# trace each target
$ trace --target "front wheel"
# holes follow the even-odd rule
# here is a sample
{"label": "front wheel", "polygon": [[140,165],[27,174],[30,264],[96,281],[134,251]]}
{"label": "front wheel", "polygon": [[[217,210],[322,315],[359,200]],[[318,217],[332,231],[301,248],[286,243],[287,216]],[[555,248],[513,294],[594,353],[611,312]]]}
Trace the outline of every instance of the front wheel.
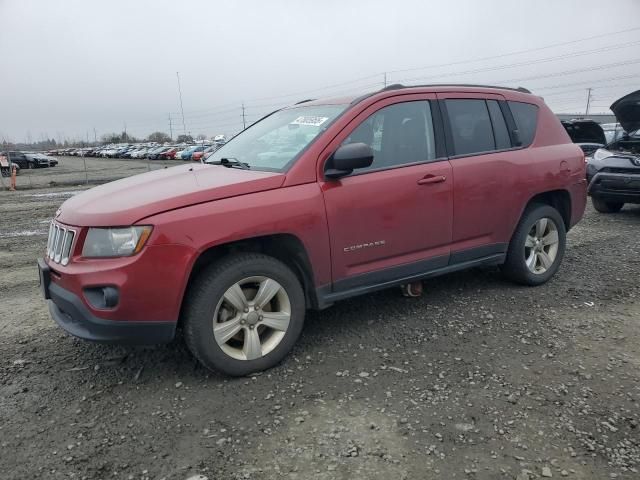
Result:
{"label": "front wheel", "polygon": [[615,213],[620,211],[625,204],[622,202],[609,202],[597,197],[592,197],[592,203],[596,211],[603,213]]}
{"label": "front wheel", "polygon": [[282,360],[292,348],[302,331],[305,313],[305,299],[302,287],[297,277],[285,264],[274,258],[261,254],[247,253],[230,256],[204,269],[190,286],[183,312],[185,340],[191,352],[207,368],[221,371],[229,375],[240,376],[272,367]]}
{"label": "front wheel", "polygon": [[510,242],[503,270],[506,277],[518,283],[534,286],[547,282],[557,271],[563,258],[566,246],[566,228],[562,217],[556,209],[548,205],[534,204],[527,208]]}

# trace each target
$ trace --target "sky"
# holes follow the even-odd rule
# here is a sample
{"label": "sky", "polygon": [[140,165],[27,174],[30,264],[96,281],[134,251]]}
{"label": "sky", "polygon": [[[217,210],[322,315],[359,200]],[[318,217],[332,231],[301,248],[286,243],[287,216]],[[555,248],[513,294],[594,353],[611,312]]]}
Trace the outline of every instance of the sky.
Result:
{"label": "sky", "polygon": [[[415,1],[411,0],[255,0],[215,1],[177,0],[0,0],[0,139],[18,142],[48,138],[91,141],[108,133],[126,131],[141,138],[155,131],[182,133],[213,135],[237,133],[244,121],[248,124],[274,109],[307,98],[356,95],[382,88],[384,84],[477,83],[525,87],[542,96],[556,113],[584,113],[591,87],[590,113],[608,112],[608,106],[622,95],[640,89],[640,0],[540,0],[536,1],[492,0]],[[182,121],[176,71],[180,79],[184,117]]]}

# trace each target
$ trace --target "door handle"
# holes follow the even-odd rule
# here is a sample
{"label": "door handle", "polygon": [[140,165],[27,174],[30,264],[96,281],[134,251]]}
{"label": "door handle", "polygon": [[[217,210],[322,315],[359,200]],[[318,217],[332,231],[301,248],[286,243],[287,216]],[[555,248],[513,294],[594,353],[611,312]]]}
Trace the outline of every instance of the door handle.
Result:
{"label": "door handle", "polygon": [[434,176],[436,175],[428,175],[423,178],[417,181],[418,186],[419,185],[423,185],[440,183],[446,181],[446,176],[442,175]]}

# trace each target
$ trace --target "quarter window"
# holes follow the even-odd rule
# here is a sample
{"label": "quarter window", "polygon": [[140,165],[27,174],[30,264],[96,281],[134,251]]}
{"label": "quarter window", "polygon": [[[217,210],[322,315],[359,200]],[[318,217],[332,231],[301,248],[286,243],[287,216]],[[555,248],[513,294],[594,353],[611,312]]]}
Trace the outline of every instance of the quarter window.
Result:
{"label": "quarter window", "polygon": [[535,105],[521,102],[509,101],[508,104],[513,116],[519,133],[519,137],[523,147],[529,146],[533,141],[536,131],[538,107]]}
{"label": "quarter window", "polygon": [[374,170],[427,161],[436,159],[435,138],[430,104],[428,100],[394,104],[383,108],[371,115],[358,126],[342,144],[362,142],[370,146],[374,152],[374,160],[370,167],[358,171]]}

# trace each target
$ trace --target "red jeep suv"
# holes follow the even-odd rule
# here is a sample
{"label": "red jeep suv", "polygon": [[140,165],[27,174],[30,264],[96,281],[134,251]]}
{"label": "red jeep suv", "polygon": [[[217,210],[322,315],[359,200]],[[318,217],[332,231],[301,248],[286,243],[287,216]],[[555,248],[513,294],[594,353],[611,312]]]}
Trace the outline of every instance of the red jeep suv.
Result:
{"label": "red jeep suv", "polygon": [[265,116],[210,156],[204,164],[190,164],[146,173],[94,188],[64,202],[51,224],[45,260],[39,260],[41,283],[53,319],[69,333],[88,340],[134,343],[158,343],[171,341],[180,325],[189,349],[205,366],[239,376],[273,366],[289,352],[302,330],[306,309],[324,309],[339,300],[463,269],[485,265],[501,265],[506,277],[525,285],[539,285],[550,279],[559,268],[566,246],[566,232],[582,218],[586,201],[585,157],[541,98],[521,89],[463,85],[393,86],[361,97],[305,101]]}

